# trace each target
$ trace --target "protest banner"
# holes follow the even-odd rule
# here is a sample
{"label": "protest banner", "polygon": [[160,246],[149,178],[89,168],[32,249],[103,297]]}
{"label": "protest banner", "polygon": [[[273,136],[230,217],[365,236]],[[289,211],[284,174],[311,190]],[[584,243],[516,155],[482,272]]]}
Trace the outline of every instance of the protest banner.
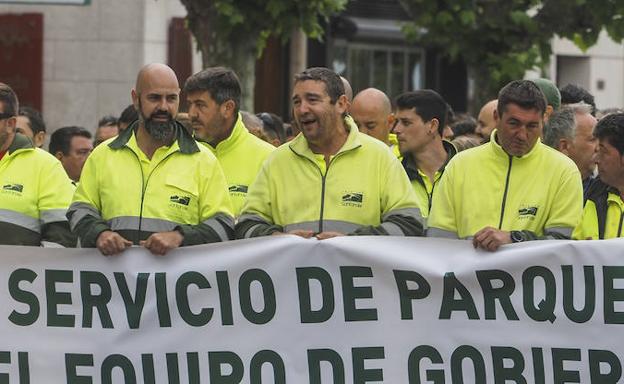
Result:
{"label": "protest banner", "polygon": [[624,240],[590,241],[537,241],[505,246],[495,253],[474,250],[470,241],[390,237],[344,237],[322,241],[283,236],[182,248],[160,258],[137,246],[116,257],[104,257],[93,249],[53,249],[0,246],[0,329],[3,339],[0,349],[0,383],[439,383],[621,383],[624,352]]}

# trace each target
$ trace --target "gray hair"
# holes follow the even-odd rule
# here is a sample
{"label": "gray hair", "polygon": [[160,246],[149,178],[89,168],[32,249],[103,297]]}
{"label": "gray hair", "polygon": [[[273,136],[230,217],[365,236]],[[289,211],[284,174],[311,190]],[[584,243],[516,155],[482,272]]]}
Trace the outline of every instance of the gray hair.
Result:
{"label": "gray hair", "polygon": [[547,145],[555,149],[559,149],[559,141],[564,138],[566,139],[573,140],[576,133],[576,125],[575,110],[569,106],[565,106],[554,112],[549,118],[544,128],[544,138],[543,142]]}

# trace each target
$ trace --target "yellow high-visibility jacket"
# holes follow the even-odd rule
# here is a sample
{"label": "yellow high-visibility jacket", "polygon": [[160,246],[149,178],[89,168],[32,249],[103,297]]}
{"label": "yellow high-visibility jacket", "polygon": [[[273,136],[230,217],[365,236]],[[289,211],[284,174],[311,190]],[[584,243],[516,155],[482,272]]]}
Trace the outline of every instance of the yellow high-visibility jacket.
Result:
{"label": "yellow high-visibility jacket", "polygon": [[315,232],[334,231],[350,234],[411,235],[423,235],[422,220],[416,198],[401,164],[384,143],[360,133],[350,117],[345,118],[349,131],[348,137],[342,148],[331,159],[327,168],[323,156],[311,152],[305,137],[301,134],[292,141],[281,146],[269,156],[257,178],[250,188],[247,200],[236,229],[238,237],[249,237],[266,235],[276,231],[286,232],[297,229],[311,230]]}
{"label": "yellow high-visibility jacket", "polygon": [[197,143],[180,124],[176,124],[176,139],[171,146],[158,148],[150,161],[137,145],[135,131],[138,127],[138,121],[117,136],[96,147],[87,160],[81,175],[81,179],[68,213],[72,230],[79,236],[81,247],[94,247],[99,233],[111,229],[136,244],[153,233],[177,230],[184,235],[183,245],[191,245],[228,240],[233,236],[233,221],[231,205],[224,176],[216,158],[205,148]]}
{"label": "yellow high-visibility jacket", "polygon": [[0,244],[40,246],[42,241],[52,242],[68,247],[76,246],[76,237],[70,232],[69,225],[65,215],[73,194],[73,188],[70,180],[60,162],[50,154],[34,146],[28,138],[20,134],[16,134],[7,152],[0,161]]}
{"label": "yellow high-visibility jacket", "polygon": [[441,177],[448,162],[457,152],[456,148],[449,141],[443,140],[442,142],[447,154],[447,159],[444,165],[435,173],[433,182],[419,169],[412,156],[408,154],[403,157],[402,164],[410,180],[416,194],[423,218],[427,218],[433,202],[433,192]]}
{"label": "yellow high-visibility jacket", "polygon": [[589,188],[587,192],[587,200],[585,205],[582,219],[580,223],[574,231],[573,238],[578,240],[595,239],[606,239],[623,237],[624,203],[618,191],[597,179]]}
{"label": "yellow high-visibility jacket", "polygon": [[522,231],[526,241],[541,238],[569,238],[581,217],[583,200],[580,174],[576,166],[568,157],[538,141],[530,152],[521,157],[509,156],[496,141],[496,130],[489,143],[458,153],[447,166],[433,197],[435,201],[428,219],[428,236],[438,236],[456,238],[468,238],[487,226],[507,231]]}
{"label": "yellow high-visibility jacket", "polygon": [[249,186],[255,179],[264,161],[271,152],[275,150],[274,146],[264,141],[250,133],[245,127],[239,114],[235,125],[229,137],[218,144],[215,148],[204,142],[199,141],[206,146],[218,159],[226,178],[233,207],[235,216],[239,215],[247,195]]}

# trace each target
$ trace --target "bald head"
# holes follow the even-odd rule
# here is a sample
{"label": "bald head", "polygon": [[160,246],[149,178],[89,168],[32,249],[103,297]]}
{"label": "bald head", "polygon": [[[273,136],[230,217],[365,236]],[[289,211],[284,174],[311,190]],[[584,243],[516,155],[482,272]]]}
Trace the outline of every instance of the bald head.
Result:
{"label": "bald head", "polygon": [[358,93],[353,100],[350,113],[354,119],[360,131],[384,142],[388,143],[388,135],[390,131],[393,120],[390,100],[384,92],[374,88],[368,88]]}
{"label": "bald head", "polygon": [[481,109],[478,116],[478,123],[475,132],[479,135],[484,139],[488,139],[496,124],[494,117],[494,111],[496,110],[498,102],[496,98],[486,103]]}
{"label": "bald head", "polygon": [[150,63],[141,68],[138,73],[135,85],[135,89],[137,93],[141,93],[147,85],[157,80],[163,83],[168,82],[172,87],[175,83],[175,87],[179,89],[179,84],[175,72],[167,65],[159,63]]}
{"label": "bald head", "polygon": [[174,119],[178,113],[180,89],[176,75],[172,69],[164,64],[155,63],[144,66],[138,73],[135,87],[131,93],[134,106],[138,112],[140,127],[144,127],[153,138],[160,141],[170,138],[174,127]]}

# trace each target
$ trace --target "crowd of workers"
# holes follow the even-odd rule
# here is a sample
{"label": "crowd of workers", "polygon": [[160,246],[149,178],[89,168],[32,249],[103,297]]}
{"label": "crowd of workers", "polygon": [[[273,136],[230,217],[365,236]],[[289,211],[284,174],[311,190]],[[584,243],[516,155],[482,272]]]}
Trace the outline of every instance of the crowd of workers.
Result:
{"label": "crowd of workers", "polygon": [[183,86],[189,112],[179,113],[181,87],[173,70],[164,64],[148,64],[140,70],[131,93],[132,103],[118,118],[107,116],[100,121],[94,138],[86,128],[72,126],[59,128],[50,136],[49,153],[41,149],[47,132],[41,115],[35,109],[19,106],[18,98],[9,85],[0,83],[0,244],[40,246],[96,247],[105,255],[119,254],[135,244],[162,255],[177,247],[253,237],[289,234],[322,240],[343,235],[424,236],[471,239],[475,247],[495,252],[503,244],[546,239],[603,239],[621,237],[624,212],[624,111],[597,111],[592,95],[579,86],[569,85],[560,90],[548,79],[514,80],[501,89],[497,99],[484,104],[477,118],[454,114],[445,100],[433,90],[415,90],[398,95],[392,102],[380,89],[368,88],[353,96],[348,81],[327,68],[310,68],[296,75],[292,92],[292,120],[288,125],[271,113],[252,114],[241,110],[241,85],[234,71],[223,67],[207,68],[191,76]]}

